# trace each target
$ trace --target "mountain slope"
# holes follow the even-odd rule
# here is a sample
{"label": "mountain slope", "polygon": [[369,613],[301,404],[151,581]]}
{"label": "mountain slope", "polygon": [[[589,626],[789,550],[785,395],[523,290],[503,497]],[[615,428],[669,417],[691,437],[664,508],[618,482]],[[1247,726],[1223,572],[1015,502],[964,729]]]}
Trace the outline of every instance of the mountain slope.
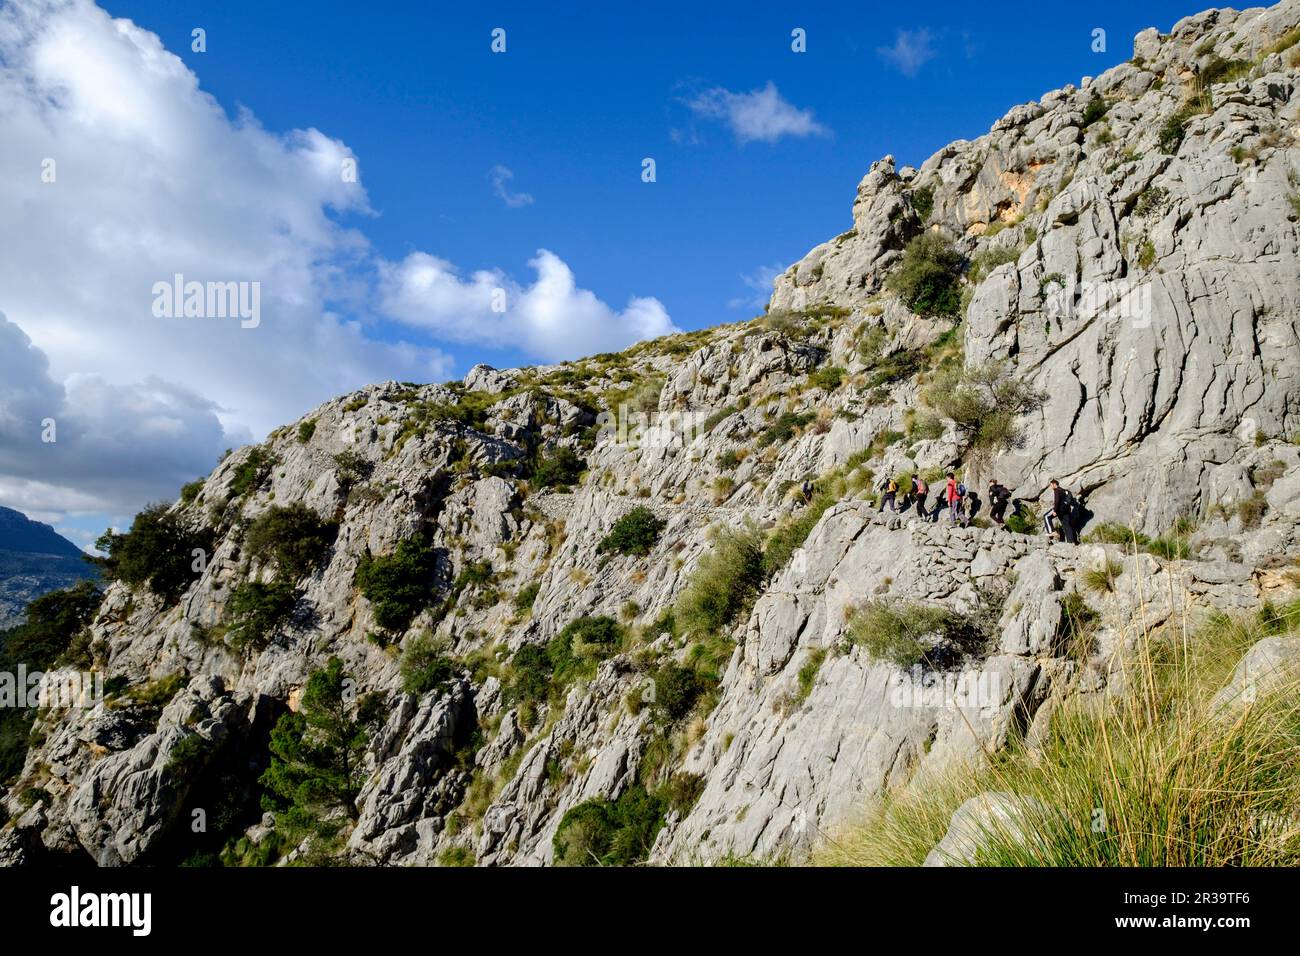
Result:
{"label": "mountain slope", "polygon": [[[779,280],[766,316],[563,365],[503,372],[481,366],[446,386],[388,382],[336,399],[227,459],[159,521],[157,559],[175,569],[202,552],[191,580],[170,597],[124,579],[111,586],[88,633],[68,636],[68,661],[115,677],[108,707],[43,714],[22,773],[10,783],[0,862],[37,862],[47,853],[86,855],[104,865],[222,859],[229,863],[333,858],[356,864],[522,864],[800,859],[876,798],[1010,746],[1041,742],[1061,708],[1123,692],[1122,662],[1133,646],[1167,624],[1294,599],[1300,579],[1300,422],[1299,60],[1300,0],[1259,11],[1211,11],[1137,38],[1135,61],[1012,110],[981,140],[951,144],[914,171],[881,159],[860,185],[852,231],[818,248]],[[338,833],[304,838],[285,814],[259,819],[257,775],[271,760],[266,736],[332,656],[338,658],[372,723],[352,815],[338,806]],[[878,510],[881,478],[922,474],[937,488],[950,468],[978,490],[995,475],[1025,504],[1016,532],[990,525],[981,509],[971,528]],[[1078,548],[1043,538],[1032,510],[1056,476],[1083,499],[1092,544]],[[226,827],[200,836],[179,824],[222,794]],[[15,796],[32,787],[49,796],[28,806]]]}
{"label": "mountain slope", "polygon": [[81,551],[76,545],[59,535],[48,525],[31,520],[16,510],[0,507],[0,630],[21,623],[25,606],[40,595],[95,576],[93,569],[83,559]]}

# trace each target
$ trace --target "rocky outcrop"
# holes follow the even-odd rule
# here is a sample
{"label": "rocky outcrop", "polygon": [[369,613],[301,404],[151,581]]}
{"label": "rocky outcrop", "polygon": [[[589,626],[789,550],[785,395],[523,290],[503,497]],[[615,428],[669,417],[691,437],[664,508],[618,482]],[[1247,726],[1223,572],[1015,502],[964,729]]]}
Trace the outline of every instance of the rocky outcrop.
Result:
{"label": "rocky outcrop", "polygon": [[[113,583],[81,645],[114,689],[100,706],[39,713],[24,769],[5,794],[0,863],[32,863],[44,852],[86,854],[103,865],[154,863],[184,839],[189,797],[214,762],[238,754],[249,785],[265,762],[267,724],[298,705],[310,675],[338,656],[359,698],[378,703],[355,820],[341,820],[340,858],[357,865],[549,865],[563,817],[581,804],[675,784],[675,799],[644,858],[662,863],[797,859],[876,798],[1018,741],[1035,748],[1061,705],[1125,690],[1117,661],[1138,641],[1209,612],[1249,612],[1297,596],[1300,538],[1299,337],[1297,66],[1266,47],[1300,23],[1300,1],[1264,10],[1213,11],[1137,37],[1134,61],[1012,109],[982,138],[948,145],[915,170],[881,159],[860,184],[850,232],[817,248],[779,280],[766,317],[676,336],[577,363],[503,371],[480,365],[445,386],[386,382],[334,400],[224,460],[174,514],[211,532],[212,546],[178,601]],[[976,489],[994,474],[1031,508],[1056,476],[1085,501],[1089,531],[1107,521],[1133,526],[1130,543],[1071,546],[992,526],[981,509],[970,528],[879,510],[874,489],[886,474],[940,476],[951,468]],[[1020,423],[1022,447],[976,462],[953,429],[918,422],[933,364],[1004,362],[1048,401]],[[292,611],[250,647],[230,642],[231,595],[249,582],[274,582],[282,572],[270,557],[250,553],[247,529],[270,509],[299,503],[337,531],[315,567],[293,582]],[[718,633],[692,633],[669,614],[714,550],[712,531],[747,528],[770,543],[761,581]],[[913,315],[885,283],[910,239],[926,228],[946,231],[969,260],[961,321]],[[527,700],[517,681],[520,650],[536,653],[582,616],[617,620],[620,639],[573,683]],[[384,628],[356,573],[415,536],[432,554],[409,625]],[[960,629],[926,633],[924,666],[903,666],[860,638],[852,615],[868,602],[940,611]],[[704,676],[687,714],[654,705],[655,678],[673,666]],[[449,659],[452,676],[419,694],[408,692],[402,660],[432,646]],[[1183,115],[1184,93],[1213,59],[1250,61],[1238,79],[1209,83],[1209,109]],[[613,527],[639,507],[650,511],[658,536],[627,553],[605,545]],[[248,806],[246,844],[267,848],[277,822]],[[962,819],[1010,819],[1006,796],[986,795]],[[941,856],[970,861],[957,819]],[[772,529],[797,541],[790,559],[773,560]],[[1179,142],[1160,134],[1179,115],[1187,121]],[[1237,683],[1274,659],[1265,647]],[[1086,640],[1075,625],[1082,605],[1089,609]]]}
{"label": "rocky outcrop", "polygon": [[1212,711],[1221,716],[1234,716],[1261,698],[1293,687],[1300,676],[1300,637],[1269,637],[1258,642],[1245,654],[1235,669],[1229,681],[1216,695],[1211,704]]}
{"label": "rocky outcrop", "polygon": [[985,792],[966,800],[954,813],[944,837],[926,857],[923,866],[932,867],[976,865],[982,851],[991,843],[1021,847],[1031,839],[1036,827],[1036,819],[1040,820],[1048,812],[1040,802],[1032,798],[1004,792]]}

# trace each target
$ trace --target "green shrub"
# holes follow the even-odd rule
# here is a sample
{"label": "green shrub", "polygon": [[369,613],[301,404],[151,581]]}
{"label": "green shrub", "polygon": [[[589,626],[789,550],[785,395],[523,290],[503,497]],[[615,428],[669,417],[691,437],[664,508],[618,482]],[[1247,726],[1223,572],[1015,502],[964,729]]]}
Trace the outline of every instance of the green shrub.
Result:
{"label": "green shrub", "polygon": [[1119,544],[1131,550],[1146,552],[1168,560],[1187,559],[1190,555],[1190,546],[1187,540],[1187,534],[1191,532],[1188,523],[1180,521],[1180,526],[1172,533],[1154,539],[1143,533],[1118,523],[1108,522],[1093,526],[1082,540],[1086,543],[1109,544]]}
{"label": "green shrub", "polygon": [[1268,509],[1266,493],[1256,488],[1251,495],[1237,502],[1236,510],[1241,526],[1245,529],[1252,529],[1258,527]]}
{"label": "green shrub", "polygon": [[927,186],[911,191],[912,204],[920,221],[924,223],[929,219],[933,210],[934,198],[933,187]]}
{"label": "green shrub", "polygon": [[702,556],[688,584],[680,596],[674,610],[675,625],[694,634],[716,633],[727,627],[756,596],[763,577],[763,555],[759,533],[752,527],[747,525],[737,529],[722,529],[715,534],[711,551]]}
{"label": "green shrub", "polygon": [[808,380],[810,386],[823,389],[829,393],[839,388],[847,374],[845,369],[840,367],[823,367],[809,375]]}
{"label": "green shrub", "polygon": [[737,412],[738,408],[734,405],[729,405],[708,415],[702,424],[702,432],[707,434],[709,432],[721,422]]}
{"label": "green shrub", "polygon": [[814,865],[918,866],[945,834],[958,807],[981,792],[996,791],[1018,795],[1024,808],[1045,807],[1048,812],[1027,817],[1028,825],[1006,828],[990,822],[977,841],[976,865],[1050,867],[1207,867],[1295,866],[1300,863],[1300,847],[1291,818],[1300,781],[1300,723],[1296,716],[1296,683],[1291,679],[1225,716],[1219,691],[1228,683],[1242,655],[1263,635],[1254,623],[1220,615],[1195,631],[1172,619],[1169,634],[1151,641],[1139,621],[1132,622],[1119,637],[1125,686],[1135,691],[1109,695],[1104,703],[1077,698],[1054,710],[1033,747],[1011,744],[993,761],[957,762],[946,772],[870,806],[860,827],[840,832],[813,860]]}
{"label": "green shrub", "polygon": [[849,638],[851,642],[863,646],[872,657],[906,668],[925,661],[931,639],[946,632],[953,619],[952,612],[938,606],[915,603],[903,603],[881,599],[868,601],[851,612],[849,619]]}
{"label": "green shrub", "polygon": [[1189,558],[1191,554],[1190,544],[1184,538],[1174,535],[1166,535],[1151,540],[1146,550],[1153,555],[1170,560],[1183,560]]}
{"label": "green shrub", "polygon": [[1123,569],[1121,565],[1107,559],[1103,565],[1087,569],[1083,575],[1084,585],[1090,590],[1101,592],[1110,592],[1114,590],[1115,581],[1122,573]]}
{"label": "green shrub", "polygon": [[122,694],[122,700],[127,704],[155,713],[159,712],[187,685],[187,677],[184,671],[176,671],[156,679],[125,688]]}
{"label": "green shrub", "polygon": [[1144,550],[1151,541],[1148,536],[1127,526],[1112,522],[1105,522],[1093,526],[1082,539],[1085,543],[1112,544],[1135,546],[1140,550]]}
{"label": "green shrub", "polygon": [[1187,125],[1196,112],[1193,108],[1184,108],[1169,118],[1161,128],[1158,139],[1158,145],[1161,151],[1169,155],[1176,155],[1185,137]]}
{"label": "green shrub", "polygon": [[532,481],[538,488],[567,486],[576,483],[586,468],[586,462],[568,447],[558,446],[549,454],[539,455],[532,470]]}
{"label": "green shrub", "polygon": [[348,449],[333,456],[336,469],[337,480],[341,490],[345,493],[359,482],[368,478],[373,472],[374,464],[355,450]]}
{"label": "green shrub", "polygon": [[666,523],[658,518],[647,508],[638,506],[619,518],[596,548],[598,553],[610,552],[627,555],[646,556],[658,541]]}
{"label": "green shrub", "polygon": [[531,582],[519,590],[516,594],[514,600],[514,606],[517,612],[521,614],[531,611],[540,590],[540,585],[536,582]]}
{"label": "green shrub", "polygon": [[925,401],[945,418],[953,421],[959,438],[967,448],[980,453],[994,454],[1022,447],[1024,438],[1017,419],[1041,408],[1046,396],[1013,376],[1006,364],[993,361],[973,368],[952,368],[941,370],[925,393]]}
{"label": "green shrub", "polygon": [[1300,26],[1285,34],[1277,41],[1265,49],[1264,54],[1266,56],[1281,53],[1300,43]]}
{"label": "green shrub", "polygon": [[53,801],[51,794],[44,787],[30,786],[20,792],[19,797],[20,803],[25,807],[30,807],[38,803],[48,807]]}
{"label": "green shrub", "polygon": [[1108,105],[1101,97],[1094,95],[1087,104],[1083,112],[1082,119],[1083,127],[1085,129],[1105,116],[1108,110]]}
{"label": "green shrub", "polygon": [[204,763],[209,751],[208,741],[196,734],[192,734],[179,740],[169,754],[165,769],[176,778],[183,781],[188,780]]}
{"label": "green shrub", "polygon": [[812,421],[813,415],[806,413],[785,412],[759,434],[757,441],[758,447],[766,447],[776,443],[784,443],[794,437],[796,429],[800,428]]}
{"label": "green shrub", "polygon": [[1143,190],[1136,202],[1133,209],[1134,214],[1141,217],[1145,217],[1158,213],[1169,203],[1169,191],[1164,187],[1152,185]]}
{"label": "green shrub", "polygon": [[615,653],[624,639],[624,630],[612,618],[583,616],[571,622],[545,645],[525,644],[516,651],[510,661],[505,682],[507,699],[519,707],[521,722],[529,726],[537,706],[545,702],[557,703],[573,683],[593,677],[600,662]]}
{"label": "green shrub", "polygon": [[1039,515],[1037,507],[1022,503],[1019,508],[1005,517],[1005,528],[1014,533],[1030,535],[1036,534],[1039,529]]}
{"label": "green shrub", "polygon": [[804,700],[809,696],[814,686],[818,675],[827,655],[826,648],[815,648],[810,651],[808,658],[798,672],[799,699]]}
{"label": "green shrub", "polygon": [[[85,630],[95,617],[103,596],[93,581],[82,581],[71,588],[52,591],[27,604],[25,622],[6,631],[0,629],[0,672],[15,673],[21,663],[29,672],[50,670],[58,661],[75,657],[74,647],[84,641]],[[35,709],[0,706],[0,786],[22,771],[31,739],[30,730],[36,713]],[[73,664],[89,668],[87,663],[79,661]]]}
{"label": "green shrub", "polygon": [[658,669],[653,676],[655,694],[654,705],[657,712],[671,721],[679,720],[689,714],[701,694],[712,684],[693,669],[670,661]]}
{"label": "green shrub", "polygon": [[770,577],[786,565],[795,551],[802,546],[808,535],[824,513],[837,499],[831,494],[817,493],[810,504],[796,515],[785,520],[770,532],[764,544],[761,561],[762,577]]}
{"label": "green shrub", "polygon": [[416,615],[431,605],[434,597],[433,578],[437,565],[436,553],[422,537],[411,537],[399,542],[392,554],[384,556],[363,555],[357,569],[355,583],[372,605],[376,622],[383,628],[404,631]]}
{"label": "green shrub", "polygon": [[896,351],[873,362],[866,370],[866,388],[875,389],[910,377],[921,368],[921,356],[914,351],[905,349]]}
{"label": "green shrub", "polygon": [[439,857],[439,865],[443,867],[471,867],[475,865],[475,857],[472,851],[462,846],[452,846],[443,851]]}
{"label": "green shrub", "polygon": [[288,506],[273,506],[257,518],[249,528],[245,540],[248,552],[260,561],[274,560],[285,577],[296,581],[310,574],[325,563],[338,531],[337,523],[324,521],[312,510],[299,502]]}
{"label": "green shrub", "polygon": [[554,861],[558,866],[626,866],[644,861],[648,856],[659,830],[663,826],[667,803],[662,797],[648,793],[640,783],[629,787],[614,801],[603,798],[591,799],[570,809],[561,820],[553,839]]}
{"label": "green shrub", "polygon": [[962,255],[948,239],[937,233],[927,231],[913,238],[905,249],[900,264],[889,278],[888,285],[912,311],[922,315],[954,316],[958,314],[961,301],[959,283],[964,261]]}
{"label": "green shrub", "polygon": [[1139,245],[1137,263],[1140,268],[1144,270],[1150,270],[1155,263],[1156,257],[1156,251],[1153,243],[1150,238],[1144,238]]}
{"label": "green shrub", "polygon": [[1241,60],[1228,60],[1216,55],[1200,70],[1199,79],[1203,87],[1207,87],[1221,83],[1231,82],[1248,76],[1254,66],[1249,61]]}
{"label": "green shrub", "polygon": [[972,259],[968,275],[969,280],[976,285],[1002,264],[1019,262],[1020,250],[1016,248],[990,248],[976,254]]}
{"label": "green shrub", "polygon": [[309,442],[314,434],[317,422],[313,419],[309,419],[299,423],[297,430],[297,438],[300,443],[305,444]]}
{"label": "green shrub", "polygon": [[237,648],[261,649],[268,643],[272,632],[290,618],[296,599],[296,592],[292,583],[288,579],[278,578],[271,582],[247,581],[239,585],[232,594],[226,608],[227,634],[230,643]]}
{"label": "green shrub", "polygon": [[404,689],[410,694],[421,695],[448,684],[454,675],[454,664],[447,654],[448,646],[446,642],[435,638],[428,634],[422,634],[407,643],[403,651],[400,667]]}
{"label": "green shrub", "polygon": [[107,556],[97,560],[106,577],[133,586],[146,585],[155,593],[169,601],[174,601],[200,573],[196,568],[196,550],[206,554],[211,549],[212,533],[208,528],[194,529],[184,516],[171,512],[167,504],[159,503],[147,507],[136,516],[129,531],[124,534],[108,531],[97,540],[96,547]]}
{"label": "green shrub", "polygon": [[696,773],[673,773],[656,794],[662,798],[669,808],[677,811],[680,817],[684,818],[698,801],[706,785],[706,778]]}
{"label": "green shrub", "polygon": [[25,622],[0,633],[0,671],[12,671],[22,662],[29,671],[48,670],[54,667],[72,645],[74,640],[93,621],[104,596],[94,581],[86,580],[66,589],[51,591],[31,601],[25,609]]}
{"label": "green shrub", "polygon": [[1062,615],[1061,636],[1065,642],[1065,648],[1074,657],[1081,660],[1090,657],[1094,650],[1094,636],[1101,618],[1100,614],[1090,606],[1078,591],[1069,591],[1061,600]]}
{"label": "green shrub", "polygon": [[195,501],[202,490],[205,483],[204,479],[200,478],[186,484],[182,487],[180,497],[182,504],[190,504]]}
{"label": "green shrub", "polygon": [[257,490],[269,475],[277,462],[275,457],[269,450],[257,445],[235,470],[228,486],[231,496],[238,498]]}

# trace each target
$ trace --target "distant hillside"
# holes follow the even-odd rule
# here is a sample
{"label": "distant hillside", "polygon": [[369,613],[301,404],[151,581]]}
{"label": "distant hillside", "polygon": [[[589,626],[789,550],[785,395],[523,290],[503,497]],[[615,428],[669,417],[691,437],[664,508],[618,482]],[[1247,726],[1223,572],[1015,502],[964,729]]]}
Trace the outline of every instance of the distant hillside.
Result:
{"label": "distant hillside", "polygon": [[0,506],[0,630],[21,622],[25,607],[32,600],[50,591],[69,586],[83,579],[96,576],[93,567],[83,560],[81,549],[46,524],[30,520],[19,511]]}

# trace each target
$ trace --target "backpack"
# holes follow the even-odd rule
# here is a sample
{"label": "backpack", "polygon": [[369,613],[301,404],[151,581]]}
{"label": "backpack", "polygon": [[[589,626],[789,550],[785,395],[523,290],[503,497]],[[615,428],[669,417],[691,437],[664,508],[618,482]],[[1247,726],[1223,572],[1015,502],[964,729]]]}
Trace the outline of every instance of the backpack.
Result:
{"label": "backpack", "polygon": [[958,483],[956,490],[958,497],[964,498],[967,493],[967,489],[964,483]]}
{"label": "backpack", "polygon": [[919,480],[917,483],[917,494],[924,496],[929,494],[928,484],[923,480]]}
{"label": "backpack", "polygon": [[888,480],[888,486],[887,490],[891,493],[896,493],[898,490],[898,486],[897,482],[892,479]]}
{"label": "backpack", "polygon": [[1074,510],[1077,504],[1077,500],[1068,490],[1062,489],[1063,493],[1063,503],[1067,510]]}

